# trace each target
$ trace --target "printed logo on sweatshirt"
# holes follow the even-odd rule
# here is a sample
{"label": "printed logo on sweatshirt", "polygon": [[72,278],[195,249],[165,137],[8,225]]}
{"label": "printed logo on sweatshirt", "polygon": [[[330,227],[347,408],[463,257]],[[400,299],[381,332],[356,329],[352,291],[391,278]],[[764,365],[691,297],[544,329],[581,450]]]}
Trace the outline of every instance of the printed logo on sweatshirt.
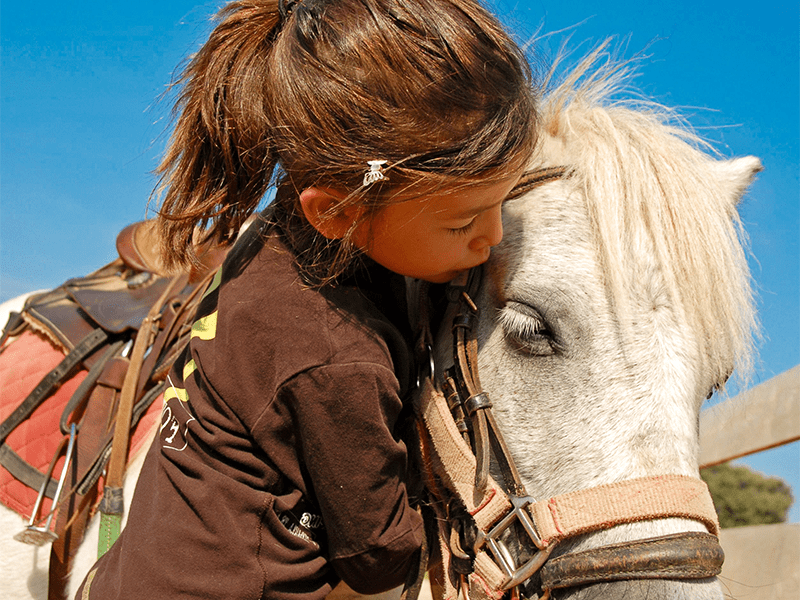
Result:
{"label": "printed logo on sweatshirt", "polygon": [[279,520],[290,533],[300,538],[312,543],[317,544],[318,532],[314,530],[320,530],[324,529],[323,521],[321,516],[307,512],[303,512],[299,519],[290,511],[285,511],[279,515]]}
{"label": "printed logo on sweatshirt", "polygon": [[[185,389],[175,387],[170,377],[168,377],[169,385],[164,393],[164,403],[162,408],[160,434],[163,449],[182,451],[188,446],[187,437],[189,423],[195,420],[188,407],[188,395]],[[188,368],[190,375],[193,370],[194,362],[190,361],[184,368],[184,377]]]}

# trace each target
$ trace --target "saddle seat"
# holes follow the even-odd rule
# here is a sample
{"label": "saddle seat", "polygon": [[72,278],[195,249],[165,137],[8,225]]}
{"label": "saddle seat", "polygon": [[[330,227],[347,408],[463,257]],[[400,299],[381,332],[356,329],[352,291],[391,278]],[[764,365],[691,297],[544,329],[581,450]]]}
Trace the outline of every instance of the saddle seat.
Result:
{"label": "saddle seat", "polygon": [[125,264],[136,270],[153,273],[164,277],[169,274],[162,261],[159,254],[160,241],[155,220],[146,220],[127,225],[118,235],[116,241],[116,248],[119,256]]}
{"label": "saddle seat", "polygon": [[[162,277],[170,277],[176,274],[165,267],[160,256],[161,238],[158,230],[156,221],[151,219],[134,223],[127,226],[117,235],[116,246],[119,257],[128,267],[138,271],[153,273]],[[228,247],[214,244],[210,241],[203,241],[201,232],[197,231],[195,237],[196,254],[199,263],[190,270],[190,281],[197,281],[210,271],[216,269],[223,261],[228,251]],[[242,230],[251,224],[255,217],[251,216],[245,223]]]}

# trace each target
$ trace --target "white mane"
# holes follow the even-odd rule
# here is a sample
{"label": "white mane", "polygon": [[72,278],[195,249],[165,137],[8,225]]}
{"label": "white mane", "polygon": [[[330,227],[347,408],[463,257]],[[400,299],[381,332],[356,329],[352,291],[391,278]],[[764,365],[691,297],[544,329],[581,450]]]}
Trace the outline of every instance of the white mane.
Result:
{"label": "white mane", "polygon": [[[746,378],[752,368],[753,340],[757,327],[749,271],[743,244],[745,237],[735,206],[747,183],[735,179],[727,161],[713,159],[710,146],[684,125],[676,124],[676,112],[649,101],[614,101],[613,96],[623,90],[636,70],[632,61],[619,61],[607,52],[608,42],[604,42],[585,58],[555,86],[555,66],[546,81],[553,89],[545,94],[541,115],[543,128],[548,134],[542,153],[550,167],[560,164],[568,168],[568,174],[583,191],[603,258],[612,298],[624,316],[632,288],[627,278],[635,271],[624,266],[635,258],[631,241],[646,235],[655,250],[673,304],[682,310],[705,344],[706,367],[714,382],[721,385],[735,367],[740,378]],[[623,331],[632,324],[621,324]],[[755,158],[738,159],[756,162]]]}

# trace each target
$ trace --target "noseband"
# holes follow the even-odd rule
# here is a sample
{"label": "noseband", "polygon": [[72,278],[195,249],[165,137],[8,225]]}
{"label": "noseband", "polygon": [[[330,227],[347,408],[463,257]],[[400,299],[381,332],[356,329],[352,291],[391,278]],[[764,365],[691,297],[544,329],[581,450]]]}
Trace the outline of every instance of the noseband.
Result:
{"label": "noseband", "polygon": [[[538,502],[528,494],[492,412],[492,403],[478,380],[476,324],[478,309],[473,299],[480,285],[480,266],[450,286],[447,299],[456,306],[453,322],[453,367],[436,379],[433,372],[421,379],[421,391],[417,399],[423,470],[437,524],[444,598],[498,599],[506,595],[547,598],[551,590],[604,582],[640,579],[698,580],[719,575],[724,556],[716,535],[718,531],[717,516],[705,483],[696,478],[676,475],[646,477],[574,492]],[[672,517],[701,521],[711,533],[688,532],[610,545],[551,558],[554,548],[565,539],[627,523]],[[527,173],[509,197],[516,197],[543,183],[562,177],[565,169],[556,168]],[[431,331],[423,324],[418,355],[430,357]],[[492,458],[503,478],[502,488],[489,474]],[[420,322],[427,323],[425,308],[421,309]]]}

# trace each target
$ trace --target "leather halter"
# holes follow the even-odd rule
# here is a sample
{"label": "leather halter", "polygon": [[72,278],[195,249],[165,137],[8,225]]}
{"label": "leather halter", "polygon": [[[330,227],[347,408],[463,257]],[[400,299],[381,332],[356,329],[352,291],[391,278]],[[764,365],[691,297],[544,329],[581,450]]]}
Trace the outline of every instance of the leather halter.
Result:
{"label": "leather halter", "polygon": [[[458,306],[453,321],[453,367],[444,374],[440,392],[448,405],[443,412],[422,401],[422,453],[434,506],[447,507],[437,518],[448,520],[447,526],[440,523],[440,538],[447,537],[441,552],[452,554],[445,559],[462,575],[462,588],[469,597],[498,598],[511,589],[544,592],[546,598],[550,590],[611,581],[639,579],[702,579],[718,575],[724,558],[717,536],[716,514],[704,483],[692,477],[666,476],[636,480],[564,495],[540,503],[529,497],[491,410],[492,403],[480,384],[477,362],[477,340],[473,329],[479,311],[473,300],[480,285],[480,266],[450,286],[447,298]],[[562,539],[628,522],[679,516],[702,521],[711,533],[688,532],[611,545],[550,558],[555,545]],[[452,424],[474,456],[474,476],[471,496],[484,499],[472,502],[469,487],[459,486],[457,471],[464,472],[463,465],[448,465],[446,446],[459,446],[458,440],[442,440],[442,432]],[[570,513],[564,508],[574,496],[580,498],[578,505],[600,497],[620,506],[624,514],[598,518]],[[556,168],[527,173],[508,197],[517,197],[539,185],[562,177],[566,169]],[[509,535],[517,535],[516,544],[528,554],[527,560],[518,565],[507,544]],[[629,496],[649,495],[659,496],[665,488],[667,499],[657,498],[644,506],[626,503]],[[504,480],[504,490],[500,490],[488,474],[492,456]],[[453,421],[438,428],[434,423],[446,411]],[[422,355],[431,335],[423,333],[419,350]],[[480,585],[465,584],[463,579],[475,576]],[[430,395],[433,377],[424,382]],[[467,510],[451,509],[460,501]],[[450,526],[449,535],[442,535],[441,529]],[[679,491],[669,496],[672,485]],[[495,565],[485,562],[490,555]]]}

